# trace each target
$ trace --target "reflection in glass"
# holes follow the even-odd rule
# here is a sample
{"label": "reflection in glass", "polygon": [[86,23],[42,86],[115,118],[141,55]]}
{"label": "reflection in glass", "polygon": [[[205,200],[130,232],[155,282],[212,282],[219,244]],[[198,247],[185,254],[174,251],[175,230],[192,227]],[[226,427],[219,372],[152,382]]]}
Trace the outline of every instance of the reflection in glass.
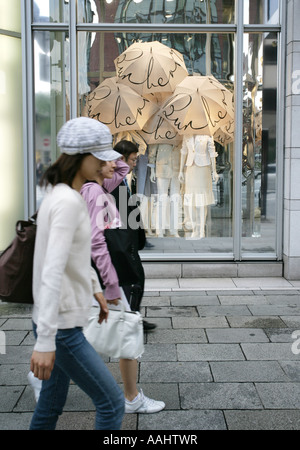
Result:
{"label": "reflection in glass", "polygon": [[33,22],[51,22],[64,23],[68,23],[69,19],[69,1],[59,0],[33,0]]}
{"label": "reflection in glass", "polygon": [[230,24],[234,23],[234,0],[187,0],[183,1],[157,0],[152,1],[146,0],[78,0],[78,22],[91,23],[107,22],[112,23],[171,23],[185,24],[194,23],[209,23]]}
{"label": "reflection in glass", "polygon": [[[24,163],[23,140],[22,95],[22,50],[21,39],[0,33],[0,96],[1,100],[0,105],[0,140],[1,144],[0,159],[0,252],[6,248],[15,236],[15,228],[16,220],[24,216]],[[8,23],[2,22],[2,26],[10,25],[10,19]],[[0,19],[4,20],[5,16]]]}
{"label": "reflection in glass", "polygon": [[279,0],[244,0],[244,24],[268,24],[270,23],[275,24],[279,23]]}
{"label": "reflection in glass", "polygon": [[0,28],[3,32],[0,34],[6,34],[4,30],[17,32],[21,33],[21,6],[19,0],[10,0],[8,8],[6,0],[0,0]]}
{"label": "reflection in glass", "polygon": [[265,36],[261,34],[244,35],[244,66],[245,70],[244,77],[243,101],[244,105],[243,132],[242,191],[242,212],[243,216],[242,241],[242,249],[246,252],[275,252],[275,236],[276,170],[276,102],[277,80],[277,35],[271,33]]}
{"label": "reflection in glass", "polygon": [[[205,240],[193,234],[190,218],[190,210],[184,197],[186,185],[178,183],[178,174],[182,144],[180,135],[170,146],[166,143],[157,145],[149,143],[142,132],[125,132],[114,135],[115,142],[123,138],[135,141],[139,147],[139,159],[132,183],[133,191],[138,194],[144,224],[149,238],[165,238],[151,241],[160,244],[150,251],[162,253],[167,252],[232,252],[232,219],[233,195],[232,184],[233,180],[232,171],[234,156],[234,123],[228,123],[222,132],[220,129],[214,143],[215,149],[218,155],[215,162],[219,178],[216,182],[212,182],[212,195],[214,199],[205,210],[206,219],[205,230]],[[120,33],[98,33],[78,32],[78,102],[80,115],[88,115],[91,98],[90,94],[104,79],[117,76],[114,61],[129,45],[137,39],[137,35]],[[212,74],[233,93],[233,63],[234,59],[233,44],[233,34],[213,34],[208,37],[204,34],[193,36],[186,34],[155,34],[156,40],[183,53],[185,62],[191,73]],[[171,93],[150,96],[151,101],[156,102],[158,109]],[[152,40],[154,35],[143,33],[143,41],[148,42]],[[222,245],[214,240],[215,236],[222,238]],[[162,126],[161,122],[157,121],[155,126]],[[206,176],[211,177],[211,169]],[[149,127],[146,134],[151,134]]]}
{"label": "reflection in glass", "polygon": [[69,43],[65,33],[41,31],[36,31],[34,35],[35,80],[35,117],[36,171],[37,195],[37,205],[39,205],[42,197],[42,193],[38,185],[44,172],[49,165],[58,158],[58,154],[56,143],[56,136],[58,131],[65,121],[69,119],[69,63],[68,59],[69,49]]}

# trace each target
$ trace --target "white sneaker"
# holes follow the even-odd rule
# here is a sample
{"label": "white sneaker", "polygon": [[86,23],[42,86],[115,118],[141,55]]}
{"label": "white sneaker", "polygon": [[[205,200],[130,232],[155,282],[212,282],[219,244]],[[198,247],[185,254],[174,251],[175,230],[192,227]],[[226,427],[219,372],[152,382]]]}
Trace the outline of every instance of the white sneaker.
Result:
{"label": "white sneaker", "polygon": [[29,372],[27,376],[27,378],[34,391],[35,399],[37,403],[38,401],[42,385],[42,381],[35,377],[33,373],[34,372]]}
{"label": "white sneaker", "polygon": [[164,409],[166,404],[162,401],[157,401],[149,398],[145,396],[142,390],[141,390],[139,394],[135,400],[131,402],[126,399],[125,400],[125,413],[155,413],[160,411]]}

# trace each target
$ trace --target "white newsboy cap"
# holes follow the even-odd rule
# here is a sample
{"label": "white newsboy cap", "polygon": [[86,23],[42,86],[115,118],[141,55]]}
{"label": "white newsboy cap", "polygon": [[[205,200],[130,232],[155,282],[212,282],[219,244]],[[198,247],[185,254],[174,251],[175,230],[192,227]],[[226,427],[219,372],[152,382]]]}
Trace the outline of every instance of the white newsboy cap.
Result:
{"label": "white newsboy cap", "polygon": [[104,124],[94,119],[83,117],[72,119],[64,124],[58,133],[57,138],[57,143],[63,153],[70,155],[90,153],[99,160],[108,161],[112,161],[120,158],[121,154],[113,150],[112,143],[112,136],[108,127]]}

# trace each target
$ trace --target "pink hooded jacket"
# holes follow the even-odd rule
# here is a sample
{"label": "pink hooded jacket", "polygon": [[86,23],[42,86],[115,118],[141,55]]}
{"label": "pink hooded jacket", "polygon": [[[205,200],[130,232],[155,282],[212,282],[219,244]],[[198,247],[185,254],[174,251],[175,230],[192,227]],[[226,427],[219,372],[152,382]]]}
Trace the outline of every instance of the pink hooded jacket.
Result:
{"label": "pink hooded jacket", "polygon": [[114,175],[112,179],[105,179],[102,186],[95,182],[89,182],[83,185],[81,190],[81,194],[86,201],[91,221],[91,235],[92,247],[91,254],[105,286],[105,296],[107,300],[113,300],[121,297],[117,274],[110,257],[107,247],[104,234],[104,228],[114,228],[121,225],[121,221],[120,216],[115,204],[113,197],[109,195],[121,182],[125,177],[129,170],[128,166],[123,160],[118,160]]}

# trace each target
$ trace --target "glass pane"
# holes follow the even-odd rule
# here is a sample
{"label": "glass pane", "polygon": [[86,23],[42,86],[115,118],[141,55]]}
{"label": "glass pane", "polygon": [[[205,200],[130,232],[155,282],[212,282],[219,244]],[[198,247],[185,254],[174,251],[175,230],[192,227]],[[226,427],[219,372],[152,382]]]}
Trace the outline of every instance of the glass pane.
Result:
{"label": "glass pane", "polygon": [[212,23],[229,24],[234,23],[234,0],[154,0],[150,2],[149,0],[94,0],[90,1],[82,0],[78,0],[78,22],[93,22],[97,23],[101,22],[116,23],[177,23],[181,24],[198,23]]}
{"label": "glass pane", "polygon": [[243,252],[275,252],[275,217],[276,195],[276,104],[277,82],[277,34],[250,34],[244,36],[244,69],[244,105],[243,152],[242,211],[243,215],[242,248]]}
{"label": "glass pane", "polygon": [[39,31],[34,33],[35,82],[35,126],[36,164],[37,202],[38,207],[43,196],[38,184],[45,170],[50,164],[56,160],[59,155],[56,144],[56,137],[57,133],[66,120],[70,119],[69,110],[70,89],[69,74],[69,40],[65,33],[61,32],[53,32]]}
{"label": "glass pane", "polygon": [[8,7],[7,0],[0,0],[0,30],[7,30],[17,32],[21,32],[21,6],[19,0],[11,0]]}
{"label": "glass pane", "polygon": [[0,105],[0,215],[0,251],[4,250],[9,244],[15,235],[15,227],[16,221],[22,218],[24,214],[24,171],[23,138],[22,97],[22,52],[21,39],[4,35],[0,35],[0,96],[1,100]]}
{"label": "glass pane", "polygon": [[48,22],[65,23],[69,23],[69,1],[61,0],[33,0],[33,22]]}
{"label": "glass pane", "polygon": [[[113,102],[93,112],[91,106],[92,96],[88,95],[101,84],[101,94],[97,96],[97,102],[105,90],[102,83],[111,78],[113,83],[117,74],[114,60],[131,44],[142,37],[145,43],[155,39],[181,52],[189,74],[210,74],[220,81],[222,86],[233,92],[233,77],[234,47],[232,34],[190,35],[186,34],[145,34],[141,35],[113,33],[98,33],[79,32],[78,37],[78,77],[79,81],[78,94],[79,114],[97,118],[108,125],[113,133],[115,142],[121,139],[134,140],[139,147],[139,159],[132,180],[132,188],[138,194],[144,223],[148,237],[155,246],[150,252],[167,253],[195,253],[210,254],[214,252],[230,253],[233,249],[232,230],[233,202],[232,176],[234,148],[234,127],[229,118],[223,131],[219,130],[214,137],[214,150],[218,155],[211,154],[205,162],[205,170],[201,166],[197,172],[206,172],[203,174],[185,174],[185,179],[194,179],[194,192],[187,192],[187,183],[180,184],[178,177],[181,157],[182,140],[180,136],[169,145],[165,142],[158,145],[147,139],[147,126],[121,132],[121,113]],[[160,92],[156,94],[149,94],[146,100],[150,99],[155,109],[151,116],[155,121],[159,109],[174,92]],[[203,195],[197,191],[197,180],[205,178],[208,186]],[[211,173],[211,164],[215,162],[219,177],[218,182],[213,181]],[[203,149],[208,150],[208,139],[206,139]],[[177,131],[169,124],[169,128],[173,130],[173,137]],[[139,71],[135,65],[134,74],[138,75]],[[200,237],[200,223],[203,231]],[[166,166],[173,169],[166,171]],[[104,111],[108,116],[103,116]]]}
{"label": "glass pane", "polygon": [[244,0],[244,24],[279,24],[279,0]]}

